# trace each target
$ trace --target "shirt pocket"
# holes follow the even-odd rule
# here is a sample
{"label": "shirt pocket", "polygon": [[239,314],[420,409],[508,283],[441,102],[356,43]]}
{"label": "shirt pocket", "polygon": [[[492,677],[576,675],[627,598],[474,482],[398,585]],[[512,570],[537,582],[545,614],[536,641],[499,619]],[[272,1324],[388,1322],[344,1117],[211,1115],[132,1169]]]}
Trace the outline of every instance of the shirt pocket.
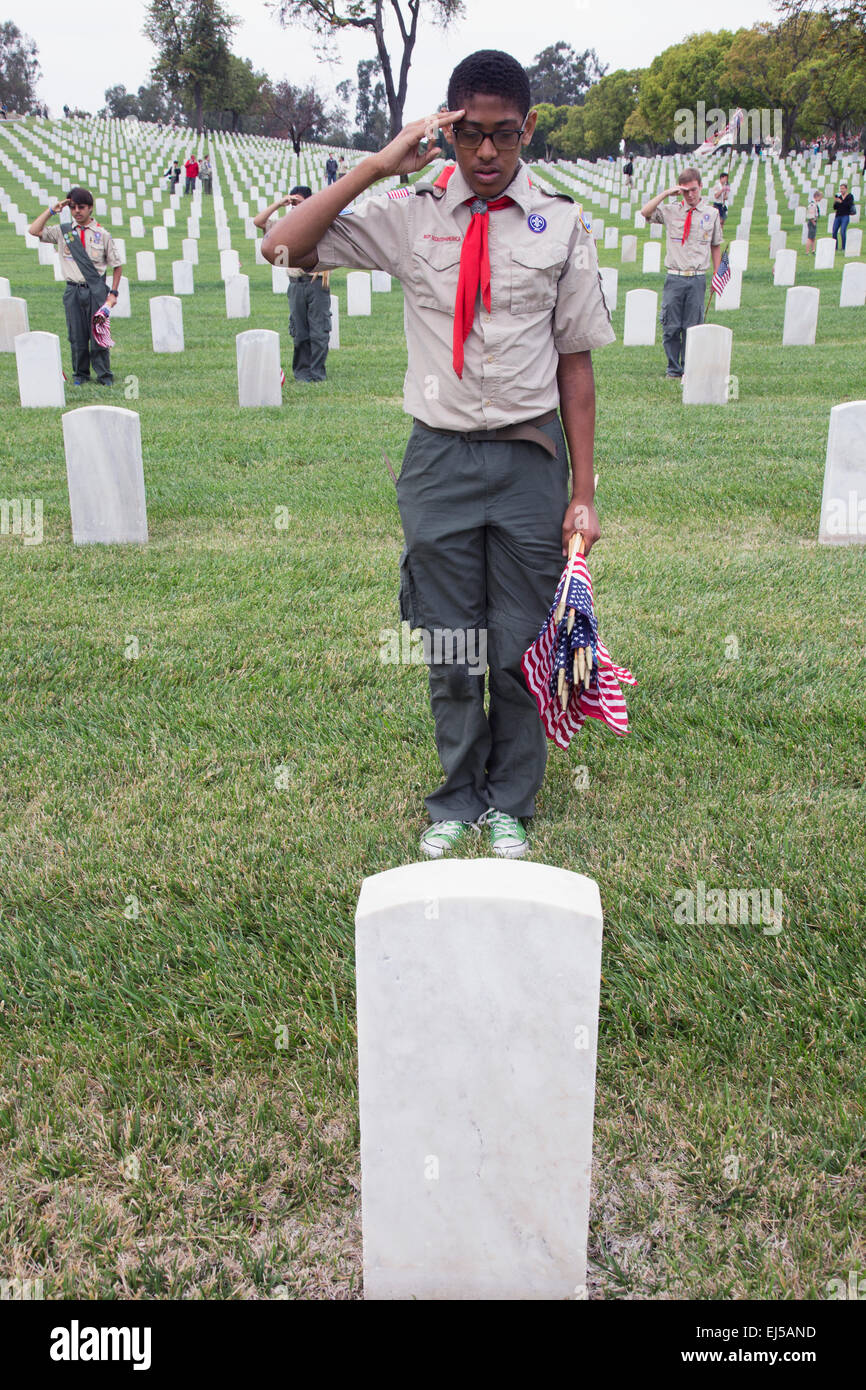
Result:
{"label": "shirt pocket", "polygon": [[568,248],[561,242],[540,239],[534,243],[511,249],[511,314],[526,314],[555,308],[557,298],[558,282],[563,270]]}
{"label": "shirt pocket", "polygon": [[438,310],[453,314],[455,306],[462,241],[437,242],[427,238],[416,241],[413,247],[412,264],[412,277],[416,301],[419,306]]}

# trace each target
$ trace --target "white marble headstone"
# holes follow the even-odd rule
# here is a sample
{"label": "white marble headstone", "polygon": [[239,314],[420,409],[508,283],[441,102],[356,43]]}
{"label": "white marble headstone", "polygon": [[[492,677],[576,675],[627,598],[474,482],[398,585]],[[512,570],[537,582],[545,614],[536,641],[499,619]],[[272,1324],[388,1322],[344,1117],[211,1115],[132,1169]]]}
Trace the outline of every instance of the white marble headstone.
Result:
{"label": "white marble headstone", "polygon": [[278,406],[282,404],[279,334],[273,330],[253,329],[236,335],[239,407]]}
{"label": "white marble headstone", "polygon": [[728,387],[733,333],[729,328],[718,324],[702,324],[688,328],[686,332],[682,399],[684,404],[725,404],[728,400]]}
{"label": "white marble headstone", "polygon": [[331,326],[329,340],[329,350],[340,349],[339,318],[339,300],[336,294],[330,294],[331,320]]}
{"label": "white marble headstone", "polygon": [[388,273],[376,270],[371,271],[372,285],[372,292],[383,293],[387,293],[391,291],[391,277]]}
{"label": "white marble headstone", "polygon": [[866,544],[866,400],[843,403],[832,408],[830,414],[819,536],[819,542],[827,544]]}
{"label": "white marble headstone", "polygon": [[145,233],[144,221],[141,217],[135,216],[130,219],[130,237],[134,239],[139,239],[144,237]]}
{"label": "white marble headstone", "polygon": [[233,276],[240,275],[240,269],[239,254],[236,250],[230,249],[220,250],[220,273],[221,277],[224,281]]}
{"label": "white marble headstone", "polygon": [[625,299],[625,317],[623,337],[623,344],[627,346],[651,346],[655,345],[658,298],[657,292],[647,289],[636,289],[627,292]]}
{"label": "white marble headstone", "polygon": [[186,238],[182,240],[182,258],[193,266],[199,264],[198,251],[198,241],[194,238]]}
{"label": "white marble headstone", "polygon": [[832,270],[834,266],[835,254],[835,243],[832,237],[824,237],[816,239],[814,269],[819,270],[827,269]]}
{"label": "white marble headstone", "polygon": [[715,297],[715,307],[717,311],[732,311],[740,308],[743,274],[741,270],[732,269],[727,283],[721,293]]}
{"label": "white marble headstone", "polygon": [[347,276],[347,316],[369,316],[371,312],[371,284],[370,273],[363,271],[350,271]]}
{"label": "white marble headstone", "polygon": [[846,239],[845,257],[857,257],[861,255],[862,251],[862,238],[863,234],[862,229],[849,226]]}
{"label": "white marble headstone", "polygon": [[618,287],[618,269],[609,267],[599,267],[599,275],[601,280],[604,299],[609,313],[613,312],[617,309]]}
{"label": "white marble headstone", "polygon": [[27,301],[23,298],[5,296],[0,298],[0,352],[15,352],[15,338],[20,334],[26,334],[29,330],[28,311]]}
{"label": "white marble headstone", "polygon": [[168,250],[168,234],[165,227],[155,226],[153,229],[153,242],[154,250]]}
{"label": "white marble headstone", "polygon": [[850,262],[843,267],[843,271],[840,295],[840,307],[860,307],[866,305],[866,262]]}
{"label": "white marble headstone", "polygon": [[622,263],[631,263],[636,261],[637,247],[637,237],[630,235],[624,235],[622,240],[621,249],[621,259]]}
{"label": "white marble headstone", "polygon": [[48,407],[65,406],[65,393],[59,336],[48,332],[27,332],[15,336],[15,350],[20,400],[21,407]]}
{"label": "white marble headstone", "polygon": [[157,280],[155,256],[152,251],[141,251],[136,253],[136,264],[137,278],[139,282],[148,282]]}
{"label": "white marble headstone", "polygon": [[173,293],[177,296],[184,295],[192,295],[194,291],[193,265],[185,260],[172,262]]}
{"label": "white marble headstone", "polygon": [[62,417],[73,539],[75,544],[104,543],[147,543],[148,536],[139,415],[132,410],[96,405],[70,411]]}
{"label": "white marble headstone", "polygon": [[783,333],[783,346],[806,345],[814,345],[819,308],[820,292],[816,287],[798,286],[787,289]]}
{"label": "white marble headstone", "polygon": [[391,869],[363,881],[356,917],[358,1048],[365,1298],[380,1300],[563,1300],[585,1297],[602,925],[598,886],[592,879],[540,864],[493,859],[444,860]]}
{"label": "white marble headstone", "polygon": [[732,241],[730,250],[728,253],[728,260],[730,264],[731,270],[748,270],[749,266],[749,243],[746,241]]}
{"label": "white marble headstone", "polygon": [[[118,298],[111,312],[111,318],[131,318],[131,304],[128,278],[122,274],[118,287]],[[110,286],[114,275],[110,270],[106,275],[106,282]]]}
{"label": "white marble headstone", "polygon": [[793,249],[783,249],[776,254],[774,265],[774,286],[790,286],[794,285],[796,277],[797,251]]}
{"label": "white marble headstone", "polygon": [[153,352],[158,353],[179,353],[184,351],[184,340],[182,306],[180,298],[166,295],[153,297],[149,300]]}
{"label": "white marble headstone", "polygon": [[8,278],[4,277],[0,277],[0,298],[9,298],[11,294],[10,282]]}
{"label": "white marble headstone", "polygon": [[229,319],[245,319],[250,317],[249,276],[239,274],[228,278],[225,282],[226,316]]}
{"label": "white marble headstone", "polygon": [[658,243],[652,242],[646,242],[643,247],[642,268],[643,273],[657,273],[660,271],[661,259],[661,247]]}

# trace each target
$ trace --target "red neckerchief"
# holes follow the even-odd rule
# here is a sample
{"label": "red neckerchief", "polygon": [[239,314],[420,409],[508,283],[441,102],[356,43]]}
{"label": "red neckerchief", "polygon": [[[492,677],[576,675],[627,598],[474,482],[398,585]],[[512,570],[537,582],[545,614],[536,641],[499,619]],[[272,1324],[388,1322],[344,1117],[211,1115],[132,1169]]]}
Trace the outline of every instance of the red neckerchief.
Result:
{"label": "red neckerchief", "polygon": [[[492,201],[474,197],[464,200],[472,212],[470,223],[462,244],[454,315],[453,350],[453,368],[458,377],[462,379],[464,360],[464,343],[470,332],[474,318],[476,298],[480,287],[483,306],[490,312],[491,305],[491,278],[488,237],[489,223],[488,213],[512,205],[513,199],[504,195]],[[444,188],[455,171],[456,166],[445,166],[433,186]]]}
{"label": "red neckerchief", "polygon": [[[692,217],[694,209],[689,207],[687,212],[682,239],[682,243],[685,243],[689,235]],[[685,201],[684,200],[682,206],[686,206]]]}

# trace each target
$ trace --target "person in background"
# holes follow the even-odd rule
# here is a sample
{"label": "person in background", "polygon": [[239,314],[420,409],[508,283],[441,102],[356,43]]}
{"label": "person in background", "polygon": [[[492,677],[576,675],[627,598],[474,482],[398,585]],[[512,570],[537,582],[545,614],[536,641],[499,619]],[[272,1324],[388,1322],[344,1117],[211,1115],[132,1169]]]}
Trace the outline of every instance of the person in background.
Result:
{"label": "person in background", "polygon": [[[331,313],[329,279],[329,271],[310,273],[296,266],[288,266],[289,285],[290,331],[294,343],[292,368],[295,381],[308,383],[326,380],[325,365],[328,353],[331,328]],[[290,210],[312,196],[312,190],[307,186],[298,185],[287,195],[259,213],[253,220],[255,226],[266,229],[281,220],[280,209]]]}
{"label": "person in background", "polygon": [[200,163],[199,173],[202,180],[202,187],[205,194],[212,194],[212,169],[209,157],[206,153]]}
{"label": "person in background", "polygon": [[337,178],[340,178],[346,175],[349,171],[349,167],[344,157],[341,157],[338,167],[337,174]]}
{"label": "person in background", "polygon": [[[665,262],[667,273],[663,290],[661,317],[668,378],[681,379],[683,374],[687,328],[703,323],[706,277],[712,256],[713,271],[717,271],[721,258],[722,228],[717,210],[701,196],[701,175],[695,167],[688,167],[680,174],[679,183],[651,198],[640,210],[646,221],[664,225],[668,234]],[[663,206],[664,200],[678,195],[681,201]]]}
{"label": "person in background", "polygon": [[180,166],[176,158],[166,170],[164,175],[173,194],[181,174]]}
{"label": "person in background", "polygon": [[[98,345],[92,335],[93,315],[106,303],[111,310],[116,305],[122,270],[119,254],[111,235],[93,219],[93,196],[89,190],[74,186],[63,201],[52,204],[31,223],[28,232],[41,241],[57,245],[66,283],[63,300],[72,355],[74,385],[81,385],[91,380],[91,365],[100,385],[113,385],[109,349]],[[46,227],[50,218],[69,206],[73,223],[67,242],[63,226]],[[113,270],[112,288],[107,291],[104,276],[107,266]],[[86,270],[81,269],[77,257],[82,260]],[[89,257],[90,267],[84,257]]]}
{"label": "person in background", "polygon": [[854,212],[854,202],[853,195],[849,192],[847,183],[841,183],[838,194],[834,197],[834,218],[832,235],[838,249],[840,234],[843,253],[846,249],[847,230],[850,219]]}
{"label": "person in background", "polygon": [[726,219],[730,194],[729,180],[727,172],[723,172],[713,191],[713,204],[719,214],[720,223],[723,227]]}
{"label": "person in background", "polygon": [[199,165],[194,155],[190,154],[185,163],[185,194],[190,194],[194,191],[196,182],[199,172]]}
{"label": "person in background", "polygon": [[632,187],[632,179],[634,170],[633,161],[633,155],[629,153],[623,170],[625,178],[625,185],[630,191]]}
{"label": "person in background", "polygon": [[333,153],[329,151],[329,155],[325,165],[325,169],[327,181],[327,185],[333,184],[336,180],[338,172],[338,165]]}
{"label": "person in background", "polygon": [[806,254],[814,254],[817,231],[818,221],[821,216],[821,202],[824,193],[820,190],[814,190],[810,201],[807,207],[806,219],[807,229]]}

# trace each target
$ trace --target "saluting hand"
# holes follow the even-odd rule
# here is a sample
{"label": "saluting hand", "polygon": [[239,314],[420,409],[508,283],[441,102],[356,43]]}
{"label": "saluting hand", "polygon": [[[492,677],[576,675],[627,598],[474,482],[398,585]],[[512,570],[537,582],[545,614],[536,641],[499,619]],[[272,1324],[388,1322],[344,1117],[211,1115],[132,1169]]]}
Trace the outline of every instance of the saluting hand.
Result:
{"label": "saluting hand", "polygon": [[[453,111],[441,110],[429,116],[409,123],[400,132],[376,157],[384,176],[413,173],[420,170],[443,153],[441,147],[434,143],[438,128],[449,126],[464,114],[464,108]],[[421,150],[421,142],[427,140],[427,149]]]}

